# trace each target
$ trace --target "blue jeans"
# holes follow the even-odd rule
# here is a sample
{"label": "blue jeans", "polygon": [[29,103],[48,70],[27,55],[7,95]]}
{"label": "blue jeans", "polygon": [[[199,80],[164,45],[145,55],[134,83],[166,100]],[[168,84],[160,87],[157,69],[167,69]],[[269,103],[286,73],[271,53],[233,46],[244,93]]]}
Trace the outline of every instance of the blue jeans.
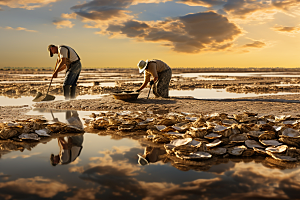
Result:
{"label": "blue jeans", "polygon": [[81,67],[81,63],[82,62],[78,61],[72,64],[71,65],[69,69],[66,73],[64,81],[63,86],[69,85],[76,86],[77,84],[77,80],[78,82],[79,75],[81,71],[82,65]]}

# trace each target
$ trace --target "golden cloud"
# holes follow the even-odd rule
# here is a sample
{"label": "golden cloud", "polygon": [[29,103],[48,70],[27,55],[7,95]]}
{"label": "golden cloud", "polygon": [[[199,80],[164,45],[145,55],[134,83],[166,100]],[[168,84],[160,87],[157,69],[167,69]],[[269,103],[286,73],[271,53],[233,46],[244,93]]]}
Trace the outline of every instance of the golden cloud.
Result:
{"label": "golden cloud", "polygon": [[68,186],[59,182],[50,179],[46,179],[41,177],[35,177],[33,178],[21,178],[14,181],[5,182],[1,182],[0,185],[0,189],[2,194],[5,194],[4,190],[9,190],[10,192],[11,193],[18,194],[37,195],[38,197],[45,198],[49,198],[54,197],[57,193],[65,191],[68,189]]}
{"label": "golden cloud", "polygon": [[75,25],[70,21],[68,20],[56,20],[58,21],[54,21],[53,23],[56,27],[57,29],[66,28],[71,28]]}
{"label": "golden cloud", "polygon": [[76,19],[76,15],[77,17],[76,13],[66,14],[68,13],[65,13],[61,14],[61,17],[67,19]]}
{"label": "golden cloud", "polygon": [[290,36],[296,36],[294,35],[300,33],[300,27],[298,26],[293,27],[283,26],[274,26],[272,29],[275,31],[280,32],[278,33],[284,34]]}
{"label": "golden cloud", "polygon": [[7,6],[11,8],[21,8],[29,10],[34,10],[34,9],[46,6],[51,3],[54,3],[59,1],[61,0],[46,0],[48,1],[42,0],[1,0],[0,3],[0,5]]}
{"label": "golden cloud", "polygon": [[[36,32],[38,31],[32,30],[30,30],[26,28],[22,27],[13,28],[8,26],[4,27],[3,29],[11,30],[22,31],[32,32]],[[25,155],[22,157],[29,157],[32,155]],[[1,26],[0,28],[2,28]]]}

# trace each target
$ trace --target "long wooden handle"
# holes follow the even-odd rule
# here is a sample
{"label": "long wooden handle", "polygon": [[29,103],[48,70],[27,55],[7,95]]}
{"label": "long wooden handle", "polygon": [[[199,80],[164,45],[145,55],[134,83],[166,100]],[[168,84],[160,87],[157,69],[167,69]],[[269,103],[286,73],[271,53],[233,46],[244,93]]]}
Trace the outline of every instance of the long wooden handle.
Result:
{"label": "long wooden handle", "polygon": [[148,99],[151,91],[152,86],[152,84],[148,93],[147,99]]}
{"label": "long wooden handle", "polygon": [[46,95],[48,95],[49,90],[53,79],[53,75],[52,77],[48,88]]}

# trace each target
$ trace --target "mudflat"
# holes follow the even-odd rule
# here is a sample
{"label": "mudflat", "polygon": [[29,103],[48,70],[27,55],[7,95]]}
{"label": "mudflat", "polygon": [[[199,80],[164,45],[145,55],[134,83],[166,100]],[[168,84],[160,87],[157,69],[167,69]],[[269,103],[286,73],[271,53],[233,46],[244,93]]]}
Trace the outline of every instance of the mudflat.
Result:
{"label": "mudflat", "polygon": [[[114,98],[112,94],[117,91],[138,89],[143,81],[143,75],[138,73],[137,69],[84,69],[80,75],[77,95],[95,94],[105,95],[96,99],[92,99],[58,100],[33,104],[33,107],[48,109],[77,110],[102,111],[115,111],[128,110],[151,111],[156,113],[181,112],[207,114],[219,113],[236,114],[247,112],[256,113],[264,115],[272,114],[275,115],[287,115],[298,116],[300,112],[299,106],[300,104],[300,70],[296,69],[283,69],[279,68],[263,69],[259,68],[243,69],[227,69],[206,68],[202,69],[173,69],[172,79],[170,85],[170,90],[193,90],[199,88],[213,88],[226,89],[227,92],[236,93],[252,93],[259,94],[255,97],[220,99],[208,99],[204,97],[197,99],[187,96],[170,96],[170,98],[155,98],[153,94],[147,99],[149,87],[141,92],[138,98],[133,101],[123,101]],[[27,70],[0,70],[0,95],[12,98],[21,98],[25,96],[30,96],[34,98],[37,92],[46,93],[51,76],[52,70]],[[19,119],[38,118],[42,116],[28,116],[26,114],[32,107],[27,105],[21,105],[19,106],[0,106],[0,121],[7,121]],[[61,74],[51,87],[50,92],[51,95],[62,95],[63,74]],[[272,73],[280,75],[278,76],[258,76],[254,73]],[[201,75],[190,77],[182,75],[189,75],[186,73],[201,73]],[[288,95],[274,95],[279,92],[286,92],[291,93]],[[105,86],[101,83],[111,83],[115,86]],[[250,73],[246,76],[239,76],[238,73]],[[224,76],[224,72],[230,73],[230,76]],[[265,96],[258,96],[263,93]]]}

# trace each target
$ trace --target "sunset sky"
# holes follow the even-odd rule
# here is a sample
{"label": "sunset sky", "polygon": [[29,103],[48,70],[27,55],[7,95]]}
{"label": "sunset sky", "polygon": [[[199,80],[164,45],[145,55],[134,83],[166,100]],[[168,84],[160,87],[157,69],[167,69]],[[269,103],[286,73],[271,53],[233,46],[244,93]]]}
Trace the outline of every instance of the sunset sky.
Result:
{"label": "sunset sky", "polygon": [[300,0],[94,0],[90,1],[58,0],[0,0],[0,56],[0,68],[9,67],[42,67],[53,68],[56,60],[56,55],[51,59],[47,50],[48,44],[64,44],[73,47],[81,57],[84,68],[96,68],[135,67],[140,59],[161,59],[172,67],[268,67],[300,67]]}

